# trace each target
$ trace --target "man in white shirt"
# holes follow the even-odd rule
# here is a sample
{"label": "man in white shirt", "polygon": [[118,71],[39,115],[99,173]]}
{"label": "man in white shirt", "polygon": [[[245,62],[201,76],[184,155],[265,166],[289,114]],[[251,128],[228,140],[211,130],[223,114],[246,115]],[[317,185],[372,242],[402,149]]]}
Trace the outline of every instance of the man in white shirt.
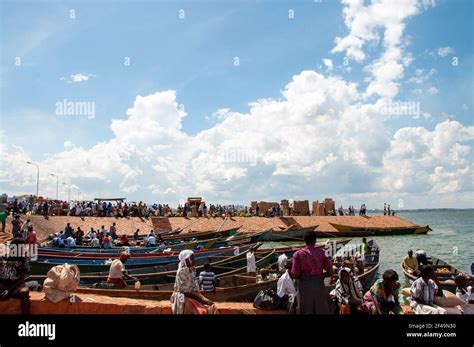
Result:
{"label": "man in white shirt", "polygon": [[279,279],[277,283],[277,294],[281,299],[281,308],[289,308],[288,303],[292,304],[295,299],[296,295],[296,289],[294,284],[294,280],[292,279],[290,271],[292,266],[292,261],[290,260],[286,262],[285,267],[286,271],[284,273]]}
{"label": "man in white shirt", "polygon": [[248,275],[253,276],[257,275],[256,274],[256,263],[254,251],[254,247],[250,248],[246,256],[247,262],[247,271]]}
{"label": "man in white shirt", "polygon": [[98,248],[100,248],[100,242],[96,236],[94,234],[94,236],[91,241],[91,247]]}
{"label": "man in white shirt", "polygon": [[148,237],[147,242],[147,247],[155,247],[156,245],[156,238],[154,234],[150,234]]}
{"label": "man in white shirt", "polygon": [[125,252],[121,252],[118,259],[114,259],[111,264],[108,277],[107,282],[114,284],[115,287],[120,288],[124,288],[128,286],[124,279],[132,279],[138,281],[138,279],[134,277],[129,276],[126,272],[125,266],[125,262],[130,258],[130,255]]}

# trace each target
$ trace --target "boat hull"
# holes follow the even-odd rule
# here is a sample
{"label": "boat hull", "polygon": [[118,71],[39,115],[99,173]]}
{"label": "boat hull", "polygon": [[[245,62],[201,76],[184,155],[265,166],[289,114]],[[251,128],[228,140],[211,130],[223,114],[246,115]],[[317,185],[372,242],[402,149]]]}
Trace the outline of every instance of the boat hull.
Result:
{"label": "boat hull", "polygon": [[356,237],[385,236],[404,235],[408,235],[412,234],[421,235],[426,234],[432,229],[428,226],[399,227],[391,228],[361,228],[338,224],[330,223],[337,231],[332,231],[324,232],[316,230],[317,236],[322,237]]}
{"label": "boat hull", "polygon": [[[42,258],[35,262],[30,262],[31,272],[32,275],[38,275],[45,274],[54,266],[64,264],[77,265],[79,268],[82,274],[93,272],[107,272],[110,268],[109,259],[86,259],[64,258]],[[129,259],[126,264],[126,269],[132,269],[148,267],[172,263],[177,263],[178,259],[178,253],[171,256],[158,256],[155,258],[134,260],[133,258]],[[195,253],[196,260],[212,256],[223,255],[229,256],[234,255],[235,247],[228,247],[224,249],[214,249],[199,253]],[[245,251],[249,249],[252,245],[245,245],[240,248],[239,252]]]}
{"label": "boat hull", "polygon": [[[460,270],[451,265],[447,262],[443,260],[436,257],[428,257],[428,265],[429,265],[435,268],[443,267],[450,268],[451,274],[445,276],[437,274],[439,282],[441,289],[454,293],[456,292],[456,285],[454,281],[455,276],[460,273]],[[401,269],[407,279],[412,283],[418,278],[406,270],[403,265],[403,260],[401,264]]]}
{"label": "boat hull", "polygon": [[314,231],[317,227],[317,225],[314,226],[302,228],[290,228],[286,230],[278,231],[272,231],[268,236],[268,241],[303,241],[304,235],[307,231]]}

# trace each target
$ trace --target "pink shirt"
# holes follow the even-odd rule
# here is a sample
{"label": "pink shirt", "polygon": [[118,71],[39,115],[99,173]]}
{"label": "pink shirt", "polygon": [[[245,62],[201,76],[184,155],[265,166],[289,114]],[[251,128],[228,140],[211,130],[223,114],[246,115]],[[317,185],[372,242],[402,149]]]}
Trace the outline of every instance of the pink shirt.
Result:
{"label": "pink shirt", "polygon": [[293,256],[293,260],[291,272],[293,278],[298,279],[303,275],[310,276],[322,276],[325,268],[327,272],[332,271],[332,265],[330,259],[326,255],[324,249],[308,246],[296,252]]}

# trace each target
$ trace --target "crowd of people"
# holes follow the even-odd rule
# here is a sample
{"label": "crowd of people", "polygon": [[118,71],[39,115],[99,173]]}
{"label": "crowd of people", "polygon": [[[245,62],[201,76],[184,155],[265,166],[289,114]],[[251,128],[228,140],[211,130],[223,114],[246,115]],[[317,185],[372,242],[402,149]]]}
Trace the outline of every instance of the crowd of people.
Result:
{"label": "crowd of people", "polygon": [[435,302],[441,302],[445,295],[435,270],[432,266],[429,265],[427,254],[424,250],[416,250],[415,256],[411,248],[403,260],[403,268],[410,274],[418,278],[411,284],[410,293],[410,305],[416,314],[474,314],[474,294],[472,291],[472,286],[468,286],[472,279],[467,275],[463,273],[458,274],[454,279],[456,286],[456,295],[461,301],[457,303],[462,305],[451,305],[454,307],[442,307]]}
{"label": "crowd of people", "polygon": [[37,236],[32,223],[30,219],[27,219],[25,223],[21,220],[20,215],[15,215],[11,222],[12,226],[12,234],[13,238],[21,239],[28,244],[37,244],[38,242]]}
{"label": "crowd of people", "polygon": [[53,234],[48,235],[44,243],[45,246],[63,248],[74,248],[86,244],[93,248],[102,248],[107,249],[117,247],[130,246],[134,246],[157,247],[161,247],[165,248],[167,244],[160,234],[156,234],[154,230],[150,230],[148,234],[140,234],[140,229],[136,229],[131,240],[127,234],[118,234],[115,221],[107,228],[103,225],[95,229],[92,226],[86,234],[79,226],[75,230],[68,222],[65,229]]}
{"label": "crowd of people", "polygon": [[[365,294],[361,285],[351,268],[342,266],[335,268],[330,259],[322,248],[316,247],[316,232],[310,231],[305,234],[304,239],[306,246],[294,253],[290,260],[284,253],[278,258],[277,265],[281,275],[278,280],[276,294],[282,308],[286,308],[297,314],[331,314],[335,313],[348,314],[364,313],[381,314],[398,314],[402,312],[399,298],[400,284],[398,280],[398,274],[393,270],[386,270],[381,279],[377,280]],[[193,251],[187,250],[180,253],[180,263],[171,300],[173,312],[177,314],[188,313],[209,313],[213,311],[213,303],[201,294],[215,289],[215,277],[210,268],[210,263],[197,277]],[[247,255],[247,272],[249,276],[258,275],[258,271],[255,265],[255,258],[254,251],[250,250]],[[334,271],[338,272],[334,290],[329,294],[326,287],[334,284],[333,275]],[[370,252],[370,248],[365,250]]]}
{"label": "crowd of people", "polygon": [[174,213],[168,204],[154,204],[150,206],[141,201],[137,203],[136,202],[128,203],[121,201],[117,201],[113,203],[110,201],[71,201],[51,200],[35,201],[32,196],[30,199],[22,200],[15,199],[4,207],[6,213],[16,215],[18,214],[27,215],[27,214],[49,216],[54,215],[85,216],[108,217],[137,217],[164,216]]}
{"label": "crowd of people", "polygon": [[[399,314],[403,313],[401,302],[401,285],[396,271],[388,269],[365,293],[357,277],[363,271],[355,261],[351,264],[331,260],[323,249],[316,246],[316,232],[309,231],[304,234],[305,247],[296,251],[290,259],[283,253],[278,258],[276,265],[279,275],[276,293],[280,307],[298,314]],[[409,297],[410,307],[417,314],[473,313],[474,295],[471,284],[472,278],[464,274],[458,274],[455,279],[456,287],[456,295],[464,304],[462,309],[446,309],[435,304],[435,296],[443,296],[435,271],[428,265],[425,251],[418,250],[415,257],[410,250],[403,265],[419,278],[411,285]],[[201,271],[197,274],[194,251],[184,250],[179,253],[179,264],[175,279],[174,290],[170,300],[173,313],[178,314],[203,313],[211,313],[215,310],[214,303],[206,297],[206,292],[215,292],[219,285],[219,281],[210,263],[206,263]],[[21,300],[23,313],[29,313],[29,304],[28,285],[25,281],[29,268],[27,257],[6,257],[0,263],[0,299],[17,298]],[[55,235],[50,241],[60,247],[74,247],[80,243],[81,238],[87,237],[97,241],[97,246],[106,248],[112,246],[111,240],[121,243],[114,223],[107,229],[103,225],[96,231],[92,228],[86,236],[79,228],[74,230],[68,222],[64,230]],[[126,269],[126,263],[130,256],[129,252],[121,251],[118,258],[111,262],[107,283],[116,288],[126,288],[128,279],[140,283],[137,278],[129,275]],[[32,230],[31,221],[16,225],[12,245],[27,244],[28,231]],[[247,266],[247,275],[262,279],[262,273],[256,266],[255,249],[251,248],[246,254]],[[151,230],[145,239],[148,246],[165,245],[165,242]],[[370,255],[372,250],[366,239],[362,239],[362,260]],[[334,286],[333,290],[329,293],[326,286]]]}
{"label": "crowd of people", "polygon": [[[268,209],[262,211],[258,204],[254,207],[250,206],[234,205],[209,204],[209,207],[205,202],[197,203],[191,203],[178,204],[177,208],[173,208],[168,204],[156,203],[149,205],[142,201],[127,203],[123,201],[76,201],[44,200],[41,202],[37,202],[32,197],[19,201],[16,199],[4,206],[0,206],[0,209],[5,210],[7,215],[28,214],[48,216],[55,215],[110,217],[142,217],[147,218],[151,216],[178,217],[178,216],[191,217],[206,217],[247,216],[284,217],[284,206],[280,203],[275,203],[270,205]],[[356,211],[353,205],[349,205],[346,211],[341,204],[337,211],[329,210],[328,215],[351,216],[356,216]],[[391,209],[389,204],[384,203],[384,215],[395,215],[395,211]],[[359,216],[367,216],[367,211],[366,204],[362,204],[358,212]],[[287,213],[289,215],[297,215],[290,203]],[[2,219],[2,211],[0,211],[0,222]],[[310,215],[311,211],[306,212]]]}

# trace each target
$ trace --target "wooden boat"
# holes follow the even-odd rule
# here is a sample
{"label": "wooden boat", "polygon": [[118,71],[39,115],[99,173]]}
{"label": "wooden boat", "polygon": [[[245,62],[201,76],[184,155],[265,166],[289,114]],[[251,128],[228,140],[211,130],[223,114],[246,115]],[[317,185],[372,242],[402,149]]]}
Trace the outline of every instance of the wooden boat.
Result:
{"label": "wooden boat", "polygon": [[[224,302],[226,301],[239,302],[245,301],[252,302],[259,291],[277,287],[278,278],[274,279],[269,279],[259,282],[256,281],[256,277],[245,274],[235,274],[233,275],[222,275],[216,276],[218,283],[215,292],[202,292],[207,298],[215,302]],[[137,290],[132,288],[118,289],[106,289],[79,287],[77,292],[81,293],[101,295],[116,297],[123,297],[139,299],[160,300],[169,300],[173,291],[174,284],[164,284],[146,285]]]}
{"label": "wooden boat", "polygon": [[377,276],[378,270],[380,266],[380,255],[381,251],[376,241],[374,240],[370,240],[366,243],[371,247],[371,253],[365,256],[365,262],[364,273],[357,276],[364,290],[369,290],[375,280]]}
{"label": "wooden boat", "polygon": [[[227,255],[214,255],[202,258],[196,258],[196,271],[201,271],[206,263],[210,263],[214,272],[218,275],[222,274],[229,275],[246,272],[246,267],[247,263],[246,256],[249,250],[248,248],[244,249],[240,247],[240,254],[237,249],[235,254],[231,256]],[[174,279],[179,262],[177,262],[149,267],[127,269],[129,265],[125,264],[129,275],[138,278],[143,285],[165,283],[174,283]],[[81,274],[80,279],[81,285],[90,284],[107,280],[109,270],[98,272]],[[273,258],[274,251],[270,250],[263,254],[255,254],[257,267],[262,268],[268,265]],[[29,280],[43,281],[47,275],[30,275]],[[128,283],[133,285],[133,280],[129,280]]]}
{"label": "wooden boat", "polygon": [[283,230],[274,230],[269,234],[268,241],[303,241],[304,234],[308,231],[312,231],[316,229],[318,225],[307,227],[297,227],[295,224]]}
{"label": "wooden boat", "polygon": [[[367,291],[371,287],[375,280],[377,276],[378,270],[380,266],[381,251],[379,246],[375,240],[368,240],[367,243],[370,246],[371,250],[369,254],[365,254],[365,261],[364,272],[361,274],[356,274],[356,276],[359,280],[364,290]],[[352,247],[348,247],[347,249],[350,253],[357,250],[359,246],[351,244],[347,246],[354,246]],[[347,250],[341,249],[339,254],[343,254]],[[333,262],[336,260],[333,258]],[[336,252],[336,257],[338,254]]]}
{"label": "wooden boat", "polygon": [[326,231],[324,232],[315,230],[318,236],[324,236],[331,237],[329,236],[340,237],[355,237],[378,236],[400,235],[417,234],[417,235],[426,234],[432,230],[428,225],[424,226],[396,227],[385,228],[373,227],[356,227],[348,225],[343,225],[329,222],[330,225],[334,227],[337,231]]}
{"label": "wooden boat", "polygon": [[[252,301],[260,290],[275,288],[279,278],[268,279],[261,282],[257,283],[255,278],[244,274],[246,271],[246,263],[237,271],[228,271],[216,276],[218,280],[218,285],[215,293],[202,293],[211,300],[220,302],[227,301]],[[120,289],[108,289],[90,288],[82,287],[78,288],[78,292],[111,296],[116,296],[140,299],[165,300],[169,300],[173,290],[173,283],[167,283],[169,284],[145,285],[138,290],[132,288]],[[257,267],[262,269],[275,262],[278,256],[283,253],[290,257],[297,250],[301,249],[301,247],[280,247],[270,250],[257,249],[256,253],[257,262]],[[338,240],[334,242],[325,243],[319,243],[317,247],[330,247],[335,244],[347,244],[350,240]],[[376,273],[376,269],[373,265],[370,272],[367,272],[363,275],[368,281],[369,275]],[[221,268],[226,268],[226,266],[213,265],[213,270]]]}
{"label": "wooden boat", "polygon": [[[428,264],[435,269],[438,278],[440,283],[440,287],[445,290],[455,293],[456,287],[454,279],[461,271],[447,262],[443,260],[433,256],[427,258]],[[408,272],[401,261],[401,268],[405,276],[411,283],[417,279],[418,277]],[[446,269],[445,271],[442,269]]]}
{"label": "wooden boat", "polygon": [[[328,251],[328,255],[331,257],[343,246],[351,241],[351,239],[341,239],[343,240],[338,240],[327,242],[320,242],[315,245],[315,247],[322,248],[326,249]],[[285,254],[289,258],[291,258],[295,252],[305,247],[305,244],[300,246],[290,246],[272,247],[275,251],[275,262],[281,254]],[[260,248],[256,250],[256,254],[269,250],[265,248]]]}
{"label": "wooden boat", "polygon": [[162,239],[168,242],[179,242],[186,241],[201,240],[205,240],[215,238],[222,238],[231,236],[237,233],[237,232],[240,227],[234,228],[216,231],[190,232],[176,234],[166,235],[162,236]]}
{"label": "wooden boat", "polygon": [[[178,245],[157,247],[147,247],[150,251],[146,253],[137,252],[133,252],[134,248],[129,248],[132,259],[153,258],[165,255],[169,256],[178,254],[182,249],[191,249],[199,253],[203,250],[212,250],[217,248],[230,247],[234,247],[239,245],[254,244],[266,238],[270,231],[258,233],[249,235],[237,234],[224,239],[215,239],[200,241],[196,241],[184,243]],[[41,248],[38,253],[38,258],[71,259],[113,259],[119,257],[119,252],[126,248],[121,247],[112,249],[95,249],[98,251],[109,251],[105,252],[93,253],[88,250],[84,252],[82,248],[66,249],[53,248],[53,252],[48,248]]]}
{"label": "wooden boat", "polygon": [[[161,235],[163,240],[169,245],[174,244],[178,244],[184,242],[194,241],[199,240],[220,239],[231,236],[237,233],[240,228],[241,227],[234,228],[217,231],[191,232],[181,233],[177,234],[173,234],[175,233],[163,235],[157,232],[157,235]],[[130,242],[141,241],[148,235],[142,235],[136,239],[132,236],[128,236]],[[88,237],[83,240],[84,245],[80,247],[84,249],[88,248],[95,249],[95,248],[86,245],[91,241]]]}
{"label": "wooden boat", "polygon": [[[40,258],[36,261],[30,263],[31,267],[31,274],[46,274],[52,266],[63,264],[77,265],[82,273],[108,271],[110,267],[111,259],[93,259],[59,258]],[[178,260],[179,250],[170,255],[166,254],[159,254],[152,258],[146,258],[136,259],[132,258],[127,261],[126,266],[129,269],[148,267],[152,266],[177,262]],[[210,257],[208,256],[221,255],[228,256],[233,255],[236,251],[236,247],[227,247],[225,248],[197,251],[195,253],[196,259]],[[239,247],[239,252],[247,251],[251,247],[259,247],[259,244],[255,245],[243,245]]]}

